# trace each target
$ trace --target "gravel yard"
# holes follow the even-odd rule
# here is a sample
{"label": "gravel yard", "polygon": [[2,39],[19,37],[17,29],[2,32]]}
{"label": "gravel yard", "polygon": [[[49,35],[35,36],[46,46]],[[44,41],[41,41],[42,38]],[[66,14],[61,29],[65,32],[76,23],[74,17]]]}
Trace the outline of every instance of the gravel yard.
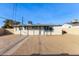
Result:
{"label": "gravel yard", "polygon": [[29,40],[25,41],[12,55],[61,55],[59,54],[63,55],[61,54],[74,55],[79,55],[79,35],[71,35],[65,34],[67,35],[61,35],[47,36],[30,36]]}
{"label": "gravel yard", "polygon": [[20,38],[20,35],[8,35],[4,36],[0,36],[0,55],[1,55],[6,51],[13,45],[20,40],[21,36]]}
{"label": "gravel yard", "polygon": [[[9,52],[11,53],[11,52],[12,51],[15,50],[13,51],[15,52],[12,52],[12,54],[9,54],[10,55],[79,55],[79,35],[70,35],[66,34],[64,35],[60,35],[46,36],[29,36],[28,40],[26,40],[21,44],[18,46],[18,48],[17,47],[16,41],[17,42],[21,40],[21,38],[25,37],[23,36],[20,37],[20,35],[12,35],[0,36],[0,55],[4,55],[2,54],[6,51],[7,53],[7,49],[9,49],[8,52],[11,48],[9,48],[13,45],[14,45],[16,46],[14,47],[18,49],[14,49],[16,50],[13,49],[15,48],[11,47],[14,48]],[[7,55],[7,54],[3,54],[5,55]],[[19,42],[20,43],[23,41]],[[27,39],[26,37],[25,39]]]}

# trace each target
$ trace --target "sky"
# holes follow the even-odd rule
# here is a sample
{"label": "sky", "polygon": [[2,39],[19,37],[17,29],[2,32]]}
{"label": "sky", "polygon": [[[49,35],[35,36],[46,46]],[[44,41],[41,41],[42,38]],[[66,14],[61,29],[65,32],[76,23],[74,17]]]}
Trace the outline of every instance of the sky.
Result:
{"label": "sky", "polygon": [[[22,17],[23,17],[24,23],[25,24],[27,24],[28,21],[31,21],[35,24],[39,24],[37,23],[44,24],[63,24],[67,22],[69,22],[74,19],[79,19],[79,4],[77,3],[17,3],[19,4],[15,3],[0,3],[0,17],[8,18],[12,19],[16,19],[16,20],[21,22]],[[2,22],[6,19],[0,18],[0,27],[3,26],[4,23]]]}

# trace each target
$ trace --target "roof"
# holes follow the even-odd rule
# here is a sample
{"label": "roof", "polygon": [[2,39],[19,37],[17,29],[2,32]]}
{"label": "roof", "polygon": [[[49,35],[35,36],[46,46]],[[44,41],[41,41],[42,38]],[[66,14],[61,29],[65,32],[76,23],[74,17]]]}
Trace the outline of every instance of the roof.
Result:
{"label": "roof", "polygon": [[74,22],[70,23],[66,23],[71,25],[74,26],[79,26],[79,22]]}
{"label": "roof", "polygon": [[54,25],[42,24],[34,24],[30,25],[14,25],[14,27],[24,26],[28,27],[29,26],[63,26],[61,25]]}

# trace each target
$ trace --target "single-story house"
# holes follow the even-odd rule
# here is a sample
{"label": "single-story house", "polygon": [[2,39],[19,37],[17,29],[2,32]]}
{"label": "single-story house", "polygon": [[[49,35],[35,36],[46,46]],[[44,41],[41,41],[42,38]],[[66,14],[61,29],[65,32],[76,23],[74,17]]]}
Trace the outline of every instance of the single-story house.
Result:
{"label": "single-story house", "polygon": [[14,34],[28,35],[62,35],[62,25],[48,25],[42,24],[44,25],[40,24],[32,24],[30,25],[18,25],[16,26],[15,24],[14,29]]}
{"label": "single-story house", "polygon": [[74,21],[67,23],[62,26],[62,30],[67,32],[69,34],[74,34],[79,35],[79,22],[77,21]]}

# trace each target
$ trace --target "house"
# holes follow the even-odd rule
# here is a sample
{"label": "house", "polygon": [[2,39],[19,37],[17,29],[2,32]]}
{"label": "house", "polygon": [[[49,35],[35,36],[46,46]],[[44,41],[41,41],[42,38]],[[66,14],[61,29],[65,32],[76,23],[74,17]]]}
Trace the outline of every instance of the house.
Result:
{"label": "house", "polygon": [[62,26],[62,30],[68,33],[68,34],[72,34],[79,35],[79,21],[75,19],[75,20],[70,21],[72,22],[66,23]]}
{"label": "house", "polygon": [[26,25],[20,25],[14,26],[14,32],[15,34],[28,35],[62,35],[62,25],[52,25],[38,24],[30,24]]}

